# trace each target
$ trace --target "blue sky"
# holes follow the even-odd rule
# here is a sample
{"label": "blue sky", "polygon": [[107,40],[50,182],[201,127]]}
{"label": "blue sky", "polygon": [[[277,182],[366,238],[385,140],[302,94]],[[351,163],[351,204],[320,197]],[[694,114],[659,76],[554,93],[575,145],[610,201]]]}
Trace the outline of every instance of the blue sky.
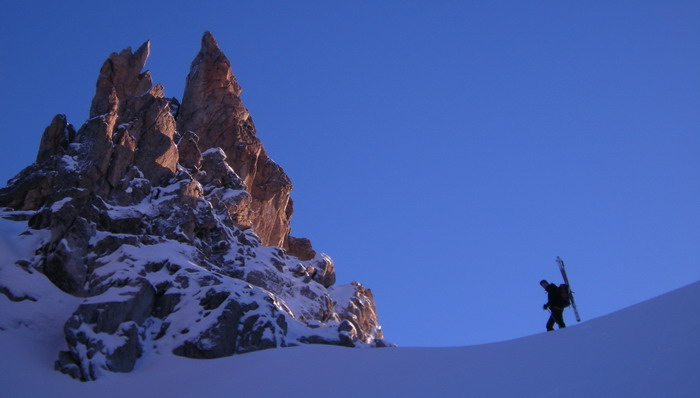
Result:
{"label": "blue sky", "polygon": [[42,131],[56,113],[65,113],[76,127],[85,122],[99,69],[109,53],[152,40],[148,68],[167,95],[181,98],[186,74],[205,30],[211,30],[231,62],[259,134],[272,158],[282,165],[294,182],[293,235],[309,237],[317,248],[335,259],[340,283],[358,280],[373,290],[387,338],[402,346],[458,346],[496,341],[542,332],[546,319],[539,279],[560,280],[554,257],[564,257],[584,320],[603,315],[700,279],[700,34],[700,3],[691,1],[491,2],[414,1],[296,2],[133,2],[105,3],[64,1],[7,4],[0,16],[0,140],[0,180],[6,181],[34,159]]}

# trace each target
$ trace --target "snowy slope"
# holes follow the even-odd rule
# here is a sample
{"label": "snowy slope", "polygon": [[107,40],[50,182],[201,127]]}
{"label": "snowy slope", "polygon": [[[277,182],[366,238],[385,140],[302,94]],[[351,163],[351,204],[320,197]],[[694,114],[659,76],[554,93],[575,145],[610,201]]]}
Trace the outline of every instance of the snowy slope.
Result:
{"label": "snowy slope", "polygon": [[0,348],[3,358],[0,373],[0,395],[4,397],[126,397],[149,396],[180,397],[204,396],[259,397],[642,397],[700,397],[700,317],[694,306],[700,302],[700,281],[686,287],[607,316],[582,323],[564,330],[531,336],[516,340],[479,346],[444,348],[349,349],[335,346],[307,346],[263,351],[212,360],[195,360],[166,355],[148,357],[131,374],[110,374],[95,382],[80,383],[53,370],[54,351],[47,346],[56,342],[36,328],[24,330],[13,328],[0,332]]}

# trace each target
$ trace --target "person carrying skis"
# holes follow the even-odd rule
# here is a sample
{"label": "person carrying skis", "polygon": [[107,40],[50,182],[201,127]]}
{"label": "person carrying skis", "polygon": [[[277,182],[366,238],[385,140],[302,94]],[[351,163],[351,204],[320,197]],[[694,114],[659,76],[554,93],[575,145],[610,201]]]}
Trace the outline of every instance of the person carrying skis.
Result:
{"label": "person carrying skis", "polygon": [[547,331],[553,331],[555,322],[558,325],[559,329],[566,327],[563,317],[563,311],[567,304],[562,297],[558,285],[552,284],[545,280],[540,281],[540,285],[544,288],[548,295],[548,301],[542,308],[546,310],[549,309],[551,314],[547,322],[546,327]]}

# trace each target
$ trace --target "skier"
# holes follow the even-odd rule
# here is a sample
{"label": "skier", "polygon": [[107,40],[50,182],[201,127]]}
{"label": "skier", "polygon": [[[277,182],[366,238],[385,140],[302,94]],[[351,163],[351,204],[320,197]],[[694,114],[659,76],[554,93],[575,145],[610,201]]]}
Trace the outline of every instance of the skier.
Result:
{"label": "skier", "polygon": [[548,302],[542,308],[546,310],[549,309],[551,313],[546,325],[547,331],[552,331],[555,323],[558,325],[559,329],[567,327],[566,326],[563,319],[563,311],[566,304],[561,296],[561,295],[558,285],[552,284],[545,280],[540,281],[540,285],[544,288],[548,295]]}

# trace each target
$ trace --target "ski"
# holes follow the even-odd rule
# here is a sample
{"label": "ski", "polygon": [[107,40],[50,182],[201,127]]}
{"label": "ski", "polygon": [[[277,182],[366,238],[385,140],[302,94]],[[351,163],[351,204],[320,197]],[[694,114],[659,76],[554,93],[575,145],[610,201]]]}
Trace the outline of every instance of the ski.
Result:
{"label": "ski", "polygon": [[573,308],[576,319],[579,323],[581,321],[575,301],[573,293],[571,289],[571,285],[568,279],[566,272],[564,263],[562,259],[557,255],[556,261],[560,270],[562,276],[566,285],[568,286],[570,299],[571,303],[571,307]]}

